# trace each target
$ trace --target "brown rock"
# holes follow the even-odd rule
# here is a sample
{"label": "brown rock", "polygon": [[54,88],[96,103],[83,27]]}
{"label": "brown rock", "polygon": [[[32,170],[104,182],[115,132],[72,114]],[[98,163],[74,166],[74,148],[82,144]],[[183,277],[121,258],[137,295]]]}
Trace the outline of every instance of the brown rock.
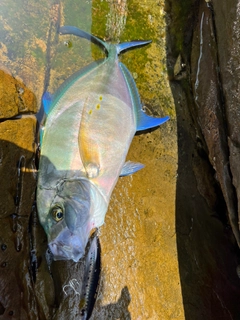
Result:
{"label": "brown rock", "polygon": [[240,246],[240,234],[238,229],[237,216],[235,208],[235,191],[232,184],[231,178],[231,174],[229,166],[229,153],[227,141],[227,129],[225,121],[225,113],[218,69],[217,43],[215,38],[213,17],[211,9],[205,1],[200,2],[198,21],[194,32],[193,43],[191,58],[192,84],[195,104],[196,116],[206,143],[208,149],[208,153],[209,160],[216,173],[226,204],[230,223],[239,246]]}
{"label": "brown rock", "polygon": [[[238,299],[240,292],[236,269],[239,257],[236,243],[226,217],[226,204],[235,207],[235,201],[231,196],[232,188],[228,165],[228,152],[227,137],[228,131],[225,125],[225,118],[224,105],[221,93],[221,78],[218,73],[219,69],[217,53],[220,51],[214,38],[215,33],[220,34],[219,30],[215,28],[212,17],[211,2],[203,1],[196,1],[196,7],[189,7],[190,22],[186,20],[181,28],[184,32],[184,46],[180,52],[184,60],[191,64],[191,68],[187,65],[186,69],[191,72],[192,90],[188,87],[190,82],[184,80],[171,83],[176,103],[178,130],[178,174],[176,190],[176,225],[178,258],[185,319],[237,319],[239,315],[239,308]],[[180,4],[171,0],[173,20],[181,19],[181,11],[176,14]],[[179,54],[174,40],[167,44],[176,59]],[[226,1],[222,8],[218,2],[218,11],[227,10]],[[221,51],[224,56],[226,52],[222,46]]]}
{"label": "brown rock", "polygon": [[240,154],[240,137],[239,133],[240,115],[240,110],[239,103],[240,97],[238,80],[240,75],[239,67],[240,61],[240,55],[239,57],[240,47],[239,43],[240,33],[238,24],[239,18],[239,10],[240,2],[237,0],[232,0],[227,3],[223,1],[212,1],[215,14],[216,27],[218,31],[217,35],[219,58],[221,76],[225,103],[226,119],[228,131],[228,140],[230,156],[229,158],[231,171],[233,178],[233,183],[236,191],[238,202],[237,206],[238,214],[238,221],[240,218],[240,172],[239,168]]}
{"label": "brown rock", "polygon": [[37,109],[37,105],[35,95],[22,83],[18,81],[10,75],[1,70],[0,71],[0,118],[10,118],[20,114],[29,113],[36,113]]}

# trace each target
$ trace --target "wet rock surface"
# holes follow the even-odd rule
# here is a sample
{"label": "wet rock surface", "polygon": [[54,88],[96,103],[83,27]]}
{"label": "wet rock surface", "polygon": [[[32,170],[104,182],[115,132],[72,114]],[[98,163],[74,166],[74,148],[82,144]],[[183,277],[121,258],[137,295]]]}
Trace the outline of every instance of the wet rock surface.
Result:
{"label": "wet rock surface", "polygon": [[1,70],[0,71],[0,118],[10,118],[20,114],[29,113],[36,113],[37,109],[37,104],[35,95],[21,82],[15,79],[10,75]]}
{"label": "wet rock surface", "polygon": [[[103,269],[103,280],[100,295],[101,304],[108,305],[98,313],[98,307],[93,319],[97,319],[98,314],[102,315],[101,319],[118,319],[117,314],[124,319],[142,319],[146,318],[153,319],[183,319],[183,313],[178,279],[178,267],[176,263],[177,254],[176,250],[174,206],[175,192],[172,182],[176,182],[176,160],[175,156],[176,148],[175,141],[169,139],[175,129],[170,122],[165,129],[161,129],[135,137],[128,156],[133,161],[140,160],[147,165],[143,170],[134,176],[120,179],[112,197],[108,214],[106,218],[106,224],[101,230],[101,234]],[[153,301],[159,301],[155,307]],[[116,233],[116,228],[123,231]],[[108,304],[115,300],[115,304]]]}

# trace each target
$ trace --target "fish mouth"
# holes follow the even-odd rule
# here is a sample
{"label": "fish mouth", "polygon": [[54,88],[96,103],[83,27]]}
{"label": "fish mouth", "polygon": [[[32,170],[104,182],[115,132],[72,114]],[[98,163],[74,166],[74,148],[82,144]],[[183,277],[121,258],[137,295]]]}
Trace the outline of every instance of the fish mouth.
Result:
{"label": "fish mouth", "polygon": [[57,260],[73,260],[74,262],[78,262],[83,256],[85,252],[84,250],[83,250],[79,247],[72,247],[67,245],[60,242],[53,241],[49,243],[49,248],[51,251],[53,255],[53,259],[56,261]]}
{"label": "fish mouth", "polygon": [[82,228],[76,229],[74,233],[71,231],[66,227],[60,231],[57,236],[53,237],[49,236],[48,241],[49,248],[53,255],[53,260],[72,260],[77,263],[84,255],[89,236],[89,231]]}

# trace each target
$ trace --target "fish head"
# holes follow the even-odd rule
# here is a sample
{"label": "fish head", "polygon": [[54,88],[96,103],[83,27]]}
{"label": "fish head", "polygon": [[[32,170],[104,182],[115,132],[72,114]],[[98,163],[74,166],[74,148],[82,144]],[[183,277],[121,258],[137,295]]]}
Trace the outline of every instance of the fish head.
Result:
{"label": "fish head", "polygon": [[64,179],[59,182],[55,188],[51,189],[38,188],[37,197],[37,203],[39,218],[42,225],[47,235],[49,247],[55,260],[72,260],[76,262],[84,255],[89,236],[91,231],[94,227],[91,210],[90,183],[86,180],[66,180]]}

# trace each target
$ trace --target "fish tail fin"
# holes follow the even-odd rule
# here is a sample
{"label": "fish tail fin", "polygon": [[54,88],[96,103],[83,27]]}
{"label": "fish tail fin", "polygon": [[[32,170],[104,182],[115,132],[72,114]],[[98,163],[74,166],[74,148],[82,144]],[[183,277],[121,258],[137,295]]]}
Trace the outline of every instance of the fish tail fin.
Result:
{"label": "fish tail fin", "polygon": [[145,41],[139,40],[128,42],[121,43],[116,45],[112,45],[91,34],[84,31],[73,26],[63,26],[59,28],[59,33],[62,34],[72,34],[79,37],[84,38],[102,47],[109,53],[110,49],[111,48],[115,47],[118,55],[123,51],[124,51],[151,43],[151,40],[147,40]]}
{"label": "fish tail fin", "polygon": [[116,44],[117,50],[117,54],[119,54],[123,51],[130,50],[128,49],[133,49],[133,48],[141,46],[146,45],[152,42],[151,40],[141,41],[143,40],[136,40],[134,41],[121,43],[117,45]]}

